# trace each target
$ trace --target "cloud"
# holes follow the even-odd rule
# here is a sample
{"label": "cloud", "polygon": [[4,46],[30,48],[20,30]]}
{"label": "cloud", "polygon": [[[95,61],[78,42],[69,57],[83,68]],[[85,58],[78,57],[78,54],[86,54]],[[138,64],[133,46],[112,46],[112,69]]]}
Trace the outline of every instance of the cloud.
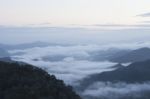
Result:
{"label": "cloud", "polygon": [[[115,69],[109,67],[113,67],[111,66],[116,65],[116,63],[109,62],[106,60],[100,60],[101,58],[99,57],[106,57],[108,52],[112,54],[114,50],[133,50],[144,47],[150,47],[150,42],[136,43],[138,42],[134,43],[128,43],[101,45],[74,45],[66,46],[56,45],[45,47],[38,47],[30,48],[22,50],[13,50],[9,51],[13,56],[11,57],[15,60],[26,62],[34,65],[44,69],[50,73],[51,74],[53,74],[60,79],[64,80],[67,84],[74,84],[79,80],[83,79],[83,78],[88,76],[92,74],[99,73],[105,71],[109,71]],[[43,59],[43,57],[47,57],[47,60]],[[98,58],[100,58],[99,61],[95,61],[94,59],[98,60]],[[107,54],[102,54],[105,52]],[[16,53],[21,53],[19,54],[14,54]]]}
{"label": "cloud", "polygon": [[9,43],[13,44],[14,43],[23,43],[39,41],[39,40],[45,42],[67,44],[99,44],[121,42],[126,42],[124,41],[131,42],[137,40],[149,40],[150,34],[150,28],[145,26],[146,27],[139,27],[135,29],[134,26],[132,29],[127,27],[129,29],[125,29],[123,28],[117,29],[118,27],[117,28],[116,26],[116,30],[111,30],[107,29],[107,26],[104,30],[103,26],[102,28],[97,27],[97,29],[90,29],[72,28],[54,27],[32,27],[12,28],[0,28],[0,34],[3,35],[0,39],[0,42],[3,43],[7,44]]}
{"label": "cloud", "polygon": [[140,23],[148,23],[149,25],[150,21],[143,21]]}
{"label": "cloud", "polygon": [[[80,80],[89,75],[106,71],[114,70],[114,68],[109,68],[112,66],[117,64],[115,63],[114,63],[106,61],[100,62],[102,61],[90,61],[90,57],[92,53],[93,52],[97,52],[100,50],[104,50],[99,47],[101,46],[93,45],[83,45],[65,46],[60,46],[56,45],[58,46],[41,47],[37,47],[23,50],[19,50],[9,51],[10,53],[15,55],[11,57],[15,60],[21,61],[32,64],[41,68],[42,68],[51,74],[53,74],[58,78],[63,80],[68,84],[74,85],[79,80]],[[51,59],[43,60],[43,57],[47,57]],[[16,55],[14,54],[17,53],[22,53],[22,55]]]}
{"label": "cloud", "polygon": [[125,24],[95,24],[90,26],[103,27],[126,27],[130,28],[135,27],[150,27],[150,25],[148,24],[135,24],[131,25]]}
{"label": "cloud", "polygon": [[82,94],[83,97],[92,97],[92,99],[102,98],[103,99],[132,99],[130,98],[135,99],[148,99],[144,97],[150,96],[149,95],[150,91],[150,82],[141,83],[137,83],[129,84],[122,82],[117,83],[105,82],[97,82],[87,88]]}
{"label": "cloud", "polygon": [[147,13],[146,13],[138,15],[136,16],[145,17],[150,17],[150,12],[149,12]]}
{"label": "cloud", "polygon": [[[148,28],[149,29],[150,28],[150,24],[146,24],[149,22],[146,23],[145,21],[145,24],[108,24],[110,23],[106,24],[98,24],[84,25],[76,25],[76,26],[89,29],[96,29],[109,30],[118,30],[127,29],[125,30],[130,29],[139,29]],[[142,23],[144,23],[143,21]]]}
{"label": "cloud", "polygon": [[[149,47],[150,49],[150,42],[137,42],[133,43],[123,43],[100,45],[95,44],[79,45],[71,45],[67,46],[59,45],[53,45],[45,47],[35,47],[22,50],[14,50],[8,51],[15,56],[11,56],[14,60],[21,61],[32,64],[41,68],[45,70],[50,74],[56,75],[55,76],[59,79],[64,80],[65,83],[74,86],[78,85],[80,80],[90,75],[103,72],[106,71],[111,71],[115,69],[116,68],[110,68],[113,66],[117,64],[118,63],[114,63],[107,61],[94,61],[89,59],[93,58],[97,58],[97,54],[103,57],[107,55],[102,55],[101,53],[114,50],[133,50],[138,49],[144,47]],[[118,83],[102,82],[95,82],[95,83],[91,85],[82,92],[80,94],[88,99],[102,99],[120,99],[125,97],[125,99],[137,99],[139,98],[144,99],[142,95],[147,96],[148,93],[149,95],[150,89],[150,82],[146,82],[142,84],[129,84],[122,82]],[[44,60],[43,57],[47,57],[48,59],[49,60]],[[14,53],[22,53],[18,55]]]}
{"label": "cloud", "polygon": [[45,27],[52,25],[50,22],[43,22],[43,23],[31,24],[27,24],[27,27],[44,27],[47,26]]}

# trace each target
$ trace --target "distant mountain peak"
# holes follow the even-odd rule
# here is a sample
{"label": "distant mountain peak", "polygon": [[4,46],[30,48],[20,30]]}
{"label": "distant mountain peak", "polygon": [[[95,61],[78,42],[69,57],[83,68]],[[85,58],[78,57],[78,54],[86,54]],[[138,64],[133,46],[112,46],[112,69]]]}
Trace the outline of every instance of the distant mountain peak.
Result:
{"label": "distant mountain peak", "polygon": [[124,63],[135,62],[149,60],[150,58],[150,48],[146,47],[138,49],[137,49],[129,52],[121,56],[117,57],[111,59],[110,61],[121,63]]}

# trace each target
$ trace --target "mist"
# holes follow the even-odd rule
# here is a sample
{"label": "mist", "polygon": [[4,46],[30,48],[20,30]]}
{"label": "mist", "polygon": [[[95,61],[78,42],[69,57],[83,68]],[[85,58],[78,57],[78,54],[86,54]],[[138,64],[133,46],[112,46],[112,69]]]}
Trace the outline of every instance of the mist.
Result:
{"label": "mist", "polygon": [[88,97],[84,99],[96,99],[100,98],[105,99],[148,99],[146,98],[147,96],[145,95],[148,95],[150,90],[150,82],[140,83],[129,84],[122,82],[115,83],[107,82],[97,82],[87,88],[82,94],[83,97]]}
{"label": "mist", "polygon": [[2,27],[1,25],[0,30],[0,35],[2,35],[0,41],[1,43],[8,44],[12,44],[27,43],[36,41],[40,41],[54,43],[73,44],[101,44],[116,43],[120,42],[121,43],[125,42],[146,41],[149,39],[150,35],[149,33],[150,31],[149,29],[140,28],[114,29],[102,29],[104,28],[97,29],[93,28],[67,27]]}
{"label": "mist", "polygon": [[[114,70],[114,68],[108,68],[110,67],[116,64],[116,63],[105,61],[94,61],[90,60],[92,55],[92,52],[96,52],[102,50],[100,47],[101,46],[91,45],[86,45],[88,46],[82,45],[84,46],[78,45],[74,45],[76,46],[55,46],[41,47],[37,47],[28,49],[20,50],[10,50],[9,53],[12,54],[12,59],[14,60],[21,61],[32,64],[41,68],[45,70],[51,74],[54,74],[56,77],[65,81],[65,83],[72,85],[77,84],[76,82],[79,80],[80,80],[89,75],[101,72],[106,71]],[[20,54],[17,54],[18,53]]]}
{"label": "mist", "polygon": [[[7,0],[0,0],[0,13],[1,11],[0,20],[0,63],[2,66],[0,78],[0,90],[0,98],[10,98],[14,99],[18,98],[20,99],[29,97],[39,99],[62,99],[67,99],[67,97],[71,99],[150,99],[150,0],[75,0]],[[16,67],[17,66],[29,66],[24,70]],[[7,66],[14,66],[16,69],[11,68],[7,70]],[[71,94],[75,92],[76,96]],[[52,91],[52,95],[48,94]],[[67,88],[63,88],[64,85]],[[11,78],[13,79],[6,79]],[[43,90],[36,90],[41,89]]]}
{"label": "mist", "polygon": [[99,45],[73,45],[68,46],[58,45],[53,45],[45,47],[36,47],[24,49],[19,49],[9,50],[9,52],[11,55],[12,59],[17,61],[21,61],[32,64],[41,68],[47,71],[48,73],[53,74],[58,78],[64,80],[66,84],[73,85],[77,84],[78,81],[81,80],[86,77],[93,74],[100,73],[106,71],[111,71],[117,69],[115,68],[110,68],[113,66],[117,64],[118,63],[111,62],[108,60],[102,58],[105,57],[110,56],[111,53],[114,53],[114,51],[129,50],[133,50],[145,47],[149,47],[150,49],[150,42],[143,42],[141,43],[129,43],[117,44]]}
{"label": "mist", "polygon": [[[150,29],[119,29],[115,30],[111,29],[111,30],[100,29],[74,28],[55,27],[43,28],[32,27],[16,28],[1,27],[0,32],[1,36],[0,43],[4,44],[13,45],[26,43],[30,43],[31,47],[30,46],[18,48],[17,47],[12,49],[7,49],[13,61],[20,61],[34,65],[48,72],[48,73],[56,76],[56,78],[63,80],[65,84],[70,85],[74,87],[79,86],[81,80],[91,75],[108,71],[112,71],[118,68],[112,66],[119,64],[108,60],[107,57],[111,56],[112,53],[122,51],[130,51],[146,47],[150,48],[150,40],[149,42],[150,34]],[[128,84],[123,82],[114,83],[106,82],[96,82],[91,85],[82,92],[78,93],[85,99],[97,99],[101,98],[108,99],[122,99],[126,97],[127,99],[134,98],[134,99],[143,97],[145,94],[149,94],[150,88],[149,86],[150,84],[149,82],[141,83]],[[34,42],[38,42],[36,41],[41,41],[43,46],[36,46]],[[127,66],[132,63],[124,63],[123,66]],[[43,43],[46,42],[46,44]]]}

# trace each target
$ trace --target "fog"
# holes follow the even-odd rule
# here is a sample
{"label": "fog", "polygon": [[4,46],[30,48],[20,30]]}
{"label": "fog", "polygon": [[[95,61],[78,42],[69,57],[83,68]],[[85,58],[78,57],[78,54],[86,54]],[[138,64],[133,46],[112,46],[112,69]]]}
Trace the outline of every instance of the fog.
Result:
{"label": "fog", "polygon": [[[47,71],[48,73],[53,74],[58,78],[64,80],[66,84],[68,84],[72,85],[77,84],[78,80],[80,80],[88,76],[93,74],[102,72],[106,71],[110,71],[116,69],[111,67],[115,65],[118,63],[109,62],[106,57],[106,59],[102,59],[101,61],[101,58],[109,56],[109,55],[115,51],[126,50],[132,50],[144,47],[150,47],[150,42],[145,42],[139,43],[135,42],[137,43],[129,43],[117,44],[99,45],[72,45],[68,46],[58,45],[53,45],[46,47],[35,47],[22,50],[18,49],[14,50],[9,50],[9,54],[10,53],[13,60],[21,61],[32,64],[41,68]],[[128,65],[124,64],[122,65],[126,66]]]}
{"label": "fog", "polygon": [[[35,27],[33,28],[29,27],[19,28],[0,27],[0,35],[2,35],[0,38],[0,43],[7,44],[16,44],[27,43],[36,41],[47,42],[45,46],[35,46],[27,47],[23,49],[15,48],[8,50],[13,60],[25,62],[39,67],[43,69],[49,73],[55,75],[59,79],[63,80],[67,85],[77,86],[79,85],[79,81],[88,76],[106,71],[111,71],[116,69],[116,66],[114,69],[113,66],[119,63],[110,62],[107,58],[112,55],[112,53],[119,51],[129,51],[145,47],[150,47],[150,40],[149,42],[150,34],[150,30],[148,29],[137,28],[131,29],[112,29],[108,30],[102,29],[98,29],[76,28],[52,27],[46,28],[39,28]],[[149,94],[150,88],[150,82],[132,84],[128,84],[123,82],[118,83],[102,82],[96,82],[92,85],[91,85],[82,92],[79,93],[86,99],[100,99],[98,98],[107,99],[121,99],[122,97],[126,97],[126,99],[135,98],[133,99],[141,98],[144,94]],[[121,64],[128,67],[129,63]],[[33,43],[32,45],[37,43]]]}
{"label": "fog", "polygon": [[99,98],[104,99],[148,99],[146,98],[147,96],[145,95],[149,95],[150,91],[150,82],[141,83],[141,84],[139,83],[129,84],[122,82],[115,83],[107,82],[97,82],[87,88],[82,94],[83,97],[91,97],[86,99],[95,99]]}
{"label": "fog", "polygon": [[[92,45],[86,45],[80,46],[82,45],[77,45],[75,46],[54,46],[44,47],[40,48],[40,47],[33,48],[22,50],[13,50],[9,51],[12,55],[12,59],[19,61],[21,61],[32,64],[44,69],[45,70],[51,74],[53,74],[58,78],[63,80],[68,84],[72,84],[70,85],[76,84],[77,81],[80,80],[89,75],[106,71],[114,70],[114,68],[108,68],[110,67],[116,64],[117,63],[108,62],[107,60],[105,61],[91,61],[90,59],[92,55],[92,52],[96,52],[100,50],[101,49],[100,46]],[[48,58],[45,60],[44,56]],[[18,55],[17,53],[22,53]],[[54,60],[55,57],[55,62]]]}
{"label": "fog", "polygon": [[1,43],[10,44],[26,43],[28,42],[41,41],[54,43],[73,44],[102,44],[115,43],[122,42],[120,43],[128,42],[141,41],[145,41],[149,40],[150,36],[149,31],[150,33],[150,29],[147,28],[147,29],[139,27],[140,28],[114,29],[103,28],[97,29],[93,28],[67,27],[2,27],[1,25],[0,30],[0,36],[1,34],[0,41]]}

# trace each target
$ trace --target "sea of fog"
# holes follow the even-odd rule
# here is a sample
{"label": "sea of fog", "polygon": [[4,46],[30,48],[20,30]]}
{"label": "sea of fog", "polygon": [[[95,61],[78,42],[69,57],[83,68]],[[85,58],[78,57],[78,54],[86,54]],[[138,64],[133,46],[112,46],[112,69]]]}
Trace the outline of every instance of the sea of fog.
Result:
{"label": "sea of fog", "polygon": [[132,49],[132,50],[144,47],[150,47],[150,43],[148,42],[145,43],[137,43],[123,44],[119,44],[99,45],[72,45],[68,46],[58,45],[53,45],[45,47],[34,47],[26,49],[21,50],[17,49],[8,51],[11,53],[12,57],[12,59],[19,61],[21,61],[32,64],[41,68],[47,71],[48,73],[53,74],[58,78],[63,80],[66,82],[65,83],[73,85],[74,84],[79,80],[92,74],[99,73],[105,71],[109,71],[114,70],[114,68],[110,68],[118,63],[116,63],[110,62],[106,60],[100,61],[93,60],[102,57],[106,57],[107,53],[105,56],[100,54],[101,53],[108,50],[112,51],[115,49],[119,50],[126,49]]}
{"label": "sea of fog", "polygon": [[[97,58],[106,57],[108,55],[106,54],[100,54],[105,51],[126,50],[133,50],[144,47],[150,47],[150,43],[148,42],[144,42],[140,43],[120,44],[99,45],[71,45],[67,46],[59,45],[53,45],[45,47],[34,47],[26,49],[20,50],[21,49],[10,50],[9,52],[11,55],[12,59],[18,61],[22,61],[39,67],[45,70],[50,74],[54,74],[57,78],[62,80],[67,84],[75,86],[79,84],[78,82],[84,78],[89,76],[90,75],[103,72],[106,71],[111,71],[116,69],[117,68],[112,68],[113,66],[117,64],[118,63],[111,62],[106,60],[102,60],[98,61]],[[102,82],[95,82],[95,83],[91,85],[83,91],[84,92],[78,93],[85,99],[97,99],[100,97],[106,99],[120,99],[123,97],[128,96],[127,99],[132,98],[136,99],[140,97],[146,93],[143,92],[148,92],[150,91],[149,82],[146,82],[142,84],[129,84],[122,82],[118,83]],[[97,55],[100,55],[100,57],[97,57]]]}
{"label": "sea of fog", "polygon": [[98,61],[90,60],[91,56],[92,56],[92,52],[98,52],[103,49],[100,49],[100,46],[92,45],[77,45],[75,46],[56,46],[40,47],[32,48],[21,50],[15,50],[9,51],[12,55],[12,57],[14,60],[21,61],[32,64],[41,68],[45,70],[50,74],[54,74],[57,78],[64,80],[66,84],[72,84],[70,85],[77,84],[77,81],[82,79],[83,78],[88,76],[89,75],[106,71],[114,70],[115,69],[110,67],[114,65],[117,64],[112,62],[106,61]]}
{"label": "sea of fog", "polygon": [[130,84],[123,82],[114,83],[108,82],[95,82],[95,83],[89,86],[86,90],[81,93],[81,96],[85,99],[100,99],[98,98],[103,99],[149,99],[150,89],[150,82],[140,83],[136,83]]}
{"label": "sea of fog", "polygon": [[[118,64],[118,63],[111,62],[106,59],[114,52],[118,50],[133,50],[144,47],[150,47],[150,40],[149,42],[150,35],[150,31],[149,27],[143,27],[123,28],[115,28],[114,25],[112,29],[104,26],[96,28],[72,27],[40,27],[42,28],[36,27],[6,27],[0,26],[0,33],[1,37],[0,42],[6,44],[13,44],[27,43],[38,41],[48,42],[53,43],[48,46],[42,47],[35,47],[37,43],[31,43],[32,47],[26,48],[28,45],[23,49],[16,48],[15,50],[13,45],[13,50],[9,50],[12,59],[18,61],[22,61],[39,67],[43,69],[49,73],[55,75],[59,79],[63,80],[67,84],[71,85],[75,87],[79,85],[79,81],[86,77],[93,74],[100,73],[106,71],[111,71],[116,69],[114,65]],[[150,99],[148,98],[142,98],[147,95],[144,94],[150,94],[150,82],[146,82],[141,84],[138,83],[134,84],[129,84],[122,82],[115,83],[107,82],[95,82],[83,91],[79,93],[84,99],[143,99]],[[123,65],[127,67],[129,63]],[[24,45],[22,44],[20,48],[22,48]]]}

